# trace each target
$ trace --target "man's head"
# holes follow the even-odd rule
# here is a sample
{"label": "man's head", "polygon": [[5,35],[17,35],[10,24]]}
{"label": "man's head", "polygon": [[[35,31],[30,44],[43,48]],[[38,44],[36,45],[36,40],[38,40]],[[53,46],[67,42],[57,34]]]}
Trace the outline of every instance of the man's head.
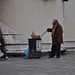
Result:
{"label": "man's head", "polygon": [[52,25],[54,25],[54,26],[58,24],[58,20],[56,19],[54,19]]}

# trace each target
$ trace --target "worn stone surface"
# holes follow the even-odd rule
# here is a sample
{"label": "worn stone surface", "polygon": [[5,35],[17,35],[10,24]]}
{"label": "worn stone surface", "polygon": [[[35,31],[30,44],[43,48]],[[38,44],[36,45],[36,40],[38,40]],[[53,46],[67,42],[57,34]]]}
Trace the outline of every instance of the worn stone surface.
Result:
{"label": "worn stone surface", "polygon": [[7,53],[19,53],[17,52],[22,53],[20,52],[24,53],[24,50],[28,48],[28,44],[27,46],[28,42],[28,38],[17,32],[6,25],[1,22],[0,23],[0,27],[2,31],[5,42],[7,51]]}
{"label": "worn stone surface", "polygon": [[41,59],[24,59],[23,57],[19,58],[9,58],[8,60],[4,61],[0,61],[0,75],[75,75],[75,52],[68,52],[64,55],[60,55],[62,56],[59,58],[53,57],[55,58],[48,58],[48,56],[44,57],[41,57]]}

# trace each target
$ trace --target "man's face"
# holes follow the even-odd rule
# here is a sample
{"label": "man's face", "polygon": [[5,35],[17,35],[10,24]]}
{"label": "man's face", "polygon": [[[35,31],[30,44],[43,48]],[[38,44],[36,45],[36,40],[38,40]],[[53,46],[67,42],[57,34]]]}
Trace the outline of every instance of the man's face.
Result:
{"label": "man's face", "polygon": [[55,21],[51,24],[54,26],[56,25]]}

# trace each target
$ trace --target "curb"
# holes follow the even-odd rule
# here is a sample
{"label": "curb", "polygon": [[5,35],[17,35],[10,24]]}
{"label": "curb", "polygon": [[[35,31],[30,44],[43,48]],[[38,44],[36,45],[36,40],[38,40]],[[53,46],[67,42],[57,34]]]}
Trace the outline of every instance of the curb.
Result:
{"label": "curb", "polygon": [[[23,57],[27,56],[23,53],[7,53],[7,55],[9,58],[16,57]],[[47,51],[43,52],[42,50],[41,55],[41,57],[46,56],[50,56],[48,55],[52,52],[51,51]],[[60,54],[63,55],[65,54],[66,50],[67,49],[60,51]]]}

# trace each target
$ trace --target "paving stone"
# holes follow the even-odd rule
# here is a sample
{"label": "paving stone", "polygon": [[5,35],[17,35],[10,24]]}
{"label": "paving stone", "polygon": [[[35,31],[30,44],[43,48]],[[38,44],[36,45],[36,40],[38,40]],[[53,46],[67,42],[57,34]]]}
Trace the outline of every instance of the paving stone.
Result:
{"label": "paving stone", "polygon": [[23,57],[13,58],[9,58],[8,60],[4,61],[0,61],[0,75],[75,75],[75,52],[66,52],[66,54],[65,55],[61,55],[61,57],[59,58],[53,57],[55,58],[48,58],[48,56],[44,57],[42,57],[39,59],[24,59]]}

